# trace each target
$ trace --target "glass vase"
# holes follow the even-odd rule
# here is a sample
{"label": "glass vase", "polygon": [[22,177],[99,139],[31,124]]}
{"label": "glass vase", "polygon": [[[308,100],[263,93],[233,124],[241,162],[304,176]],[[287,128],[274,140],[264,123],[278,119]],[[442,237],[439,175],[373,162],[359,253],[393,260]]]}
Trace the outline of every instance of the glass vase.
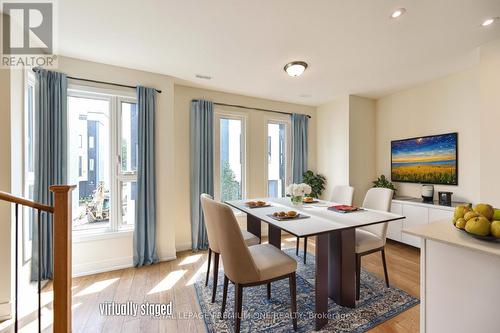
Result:
{"label": "glass vase", "polygon": [[295,205],[301,205],[303,202],[303,197],[301,196],[292,196],[291,199],[292,204]]}

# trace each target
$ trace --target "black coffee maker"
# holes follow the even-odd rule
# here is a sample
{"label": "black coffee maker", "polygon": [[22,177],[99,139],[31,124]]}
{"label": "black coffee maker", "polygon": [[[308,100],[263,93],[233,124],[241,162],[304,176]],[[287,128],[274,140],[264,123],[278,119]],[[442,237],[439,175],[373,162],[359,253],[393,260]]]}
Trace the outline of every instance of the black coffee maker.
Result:
{"label": "black coffee maker", "polygon": [[438,192],[438,195],[439,205],[447,206],[451,206],[452,200],[452,196],[453,192]]}

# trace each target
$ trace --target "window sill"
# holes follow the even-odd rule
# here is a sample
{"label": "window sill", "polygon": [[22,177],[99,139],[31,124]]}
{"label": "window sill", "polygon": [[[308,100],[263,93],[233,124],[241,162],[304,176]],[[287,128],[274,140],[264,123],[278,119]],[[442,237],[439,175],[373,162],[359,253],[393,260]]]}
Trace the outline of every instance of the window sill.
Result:
{"label": "window sill", "polygon": [[101,230],[97,231],[96,230],[84,231],[84,230],[73,232],[73,238],[72,236],[73,243],[77,243],[88,242],[107,239],[113,239],[125,237],[132,237],[134,229],[132,228],[124,228],[118,231]]}

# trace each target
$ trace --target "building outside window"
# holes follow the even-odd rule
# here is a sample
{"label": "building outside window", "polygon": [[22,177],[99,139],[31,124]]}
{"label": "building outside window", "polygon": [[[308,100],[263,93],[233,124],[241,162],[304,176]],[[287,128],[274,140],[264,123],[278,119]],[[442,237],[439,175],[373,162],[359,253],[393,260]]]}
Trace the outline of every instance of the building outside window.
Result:
{"label": "building outside window", "polygon": [[245,118],[229,114],[216,114],[216,126],[215,130],[216,136],[216,152],[215,175],[215,197],[222,201],[242,199],[244,197],[245,189],[244,178],[245,180],[245,151],[244,147],[245,143],[244,137],[245,125]]}
{"label": "building outside window", "polygon": [[89,233],[96,232],[118,231],[124,228],[133,228],[135,220],[135,200],[137,193],[137,109],[135,96],[111,92],[95,88],[79,87],[71,87],[68,92],[69,144],[69,161],[68,165],[70,182],[78,184],[77,196],[74,196],[73,209],[73,230]]}
{"label": "building outside window", "polygon": [[285,151],[286,153],[285,136],[285,124],[281,123],[268,123],[267,127],[268,133],[268,197],[281,197],[285,196],[285,186],[286,176],[285,172],[286,168]]}

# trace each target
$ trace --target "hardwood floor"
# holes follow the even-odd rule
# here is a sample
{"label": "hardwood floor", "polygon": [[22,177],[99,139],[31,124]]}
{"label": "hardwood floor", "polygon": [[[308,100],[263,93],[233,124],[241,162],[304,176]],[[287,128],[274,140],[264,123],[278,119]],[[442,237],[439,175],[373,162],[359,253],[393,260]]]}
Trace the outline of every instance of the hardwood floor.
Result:
{"label": "hardwood floor", "polygon": [[[200,314],[193,285],[197,278],[205,275],[206,269],[207,252],[193,254],[188,251],[178,253],[178,259],[137,269],[131,268],[76,278],[73,281],[73,333],[111,332],[205,332],[205,326]],[[399,243],[389,241],[386,247],[386,252],[389,275],[391,285],[404,290],[415,296],[419,297],[419,250]],[[175,318],[163,319],[152,319],[146,316],[129,317],[125,316],[101,316],[99,304],[112,301],[123,303],[130,301],[141,304],[146,302],[153,303],[172,303]],[[370,332],[419,332],[419,305],[373,328]],[[362,267],[384,279],[380,252],[362,257]],[[50,311],[52,292],[50,284],[44,290],[42,297],[48,305],[43,311],[46,315],[43,321],[44,331],[51,332]],[[21,321],[22,332],[36,332],[36,313],[32,313]],[[282,236],[283,248],[295,246],[295,237]],[[314,238],[308,240],[308,252],[314,253]],[[7,333],[11,327],[1,331]]]}

